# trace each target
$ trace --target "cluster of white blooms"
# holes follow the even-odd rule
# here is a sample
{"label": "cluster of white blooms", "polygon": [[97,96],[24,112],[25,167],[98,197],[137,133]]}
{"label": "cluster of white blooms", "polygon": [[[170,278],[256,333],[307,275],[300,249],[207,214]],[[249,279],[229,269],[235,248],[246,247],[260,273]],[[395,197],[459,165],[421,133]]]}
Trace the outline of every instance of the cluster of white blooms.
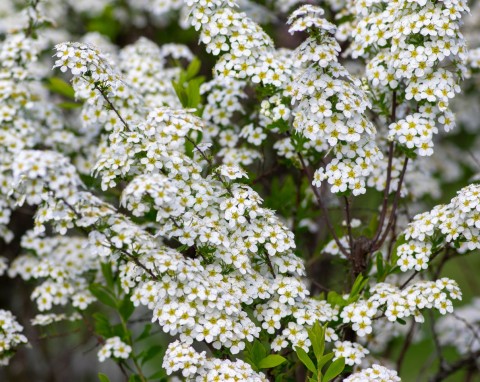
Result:
{"label": "cluster of white blooms", "polygon": [[31,320],[31,324],[35,326],[46,326],[55,323],[63,321],[74,321],[79,320],[82,318],[80,314],[75,312],[75,313],[68,315],[63,313],[59,314],[52,313],[44,314],[38,314]]}
{"label": "cluster of white blooms", "polygon": [[471,303],[456,310],[454,315],[449,315],[441,318],[436,324],[436,329],[439,334],[439,340],[442,345],[450,345],[455,347],[461,355],[479,351],[480,349],[480,299],[475,297]]}
{"label": "cluster of white blooms", "polygon": [[9,196],[10,186],[12,182],[12,164],[18,151],[34,147],[40,143],[45,147],[52,147],[61,148],[69,153],[75,145],[75,133],[64,129],[60,112],[51,100],[41,81],[41,65],[38,58],[41,43],[29,33],[28,24],[42,25],[47,19],[34,7],[26,18],[22,18],[15,32],[7,34],[0,44],[0,195],[0,237],[8,241],[12,239],[12,235],[7,227],[14,204]]}
{"label": "cluster of white blooms", "polygon": [[175,44],[166,44],[160,47],[146,38],[142,37],[133,44],[122,49],[119,55],[119,68],[124,76],[124,81],[134,88],[138,92],[142,94],[143,100],[148,108],[152,108],[164,106],[177,107],[181,106],[171,82],[177,79],[180,71],[180,67],[167,67],[169,58],[176,60],[184,59],[188,61],[192,60],[193,56],[191,52],[186,46]]}
{"label": "cluster of white blooms", "polygon": [[445,247],[455,247],[457,251],[462,252],[472,251],[480,247],[479,235],[480,231],[480,185],[472,184],[459,191],[456,197],[452,199],[450,203],[436,206],[430,211],[416,215],[404,232],[407,242],[398,247],[398,264],[403,272],[414,269],[418,271],[427,268],[430,257]]}
{"label": "cluster of white blooms", "polygon": [[[185,143],[197,141],[197,132],[202,130],[203,122],[188,111],[165,108],[155,108],[141,121],[123,118],[123,109],[117,110],[109,97],[115,98],[125,82],[92,47],[73,43],[58,45],[59,53],[70,52],[55,65],[71,69],[75,89],[81,93],[88,87],[93,90],[90,96],[95,102],[102,99],[118,117],[95,166],[96,171],[102,176],[104,190],[111,187],[120,179],[126,183],[121,199],[122,206],[136,217],[154,216],[147,225],[141,226],[84,190],[67,159],[47,152],[28,150],[20,158],[14,173],[18,191],[23,187],[29,191],[32,203],[43,202],[36,216],[36,234],[42,233],[44,224],[50,222],[57,231],[64,234],[68,228],[80,227],[89,231],[91,262],[83,260],[74,273],[66,264],[57,268],[56,254],[69,258],[69,253],[51,250],[47,272],[65,280],[67,275],[77,276],[88,267],[95,269],[99,263],[93,260],[97,255],[119,261],[120,280],[124,290],[131,293],[135,305],[143,304],[153,311],[153,320],[159,322],[165,332],[180,336],[182,343],[189,344],[195,341],[206,341],[218,349],[225,347],[236,355],[264,329],[270,333],[271,323],[263,324],[267,320],[278,320],[285,329],[282,333],[289,342],[309,348],[302,333],[317,320],[327,322],[335,318],[336,310],[327,303],[308,298],[308,289],[300,278],[305,273],[302,261],[293,252],[294,246],[293,235],[271,211],[261,206],[262,199],[249,186],[231,181],[246,174],[240,169],[230,166],[210,167],[206,154],[194,143],[195,150],[189,155]],[[34,295],[47,298],[49,291],[53,291],[53,301],[44,303],[62,303],[69,292],[56,288],[52,280],[47,280]],[[255,313],[260,326],[245,312],[245,306],[258,306],[259,301],[263,304]],[[163,240],[181,244],[176,250],[165,245]],[[16,268],[25,271],[20,259]],[[98,89],[98,81],[103,81],[104,85]],[[335,333],[330,331],[330,337],[335,339]],[[209,166],[211,173],[203,171]]]}
{"label": "cluster of white blooms", "polygon": [[31,231],[22,237],[22,247],[30,253],[19,256],[12,263],[8,272],[10,277],[20,276],[23,280],[40,279],[45,280],[34,289],[32,296],[40,311],[50,310],[55,305],[65,305],[69,303],[82,310],[87,308],[95,299],[88,289],[89,281],[88,274],[100,268],[100,263],[97,256],[89,250],[87,246],[88,242],[87,238],[57,236],[49,237],[40,237]]}
{"label": "cluster of white blooms", "polygon": [[[271,334],[278,333],[281,329],[281,334],[277,335],[273,341],[272,346],[274,350],[278,351],[289,346],[293,347],[300,347],[307,351],[311,345],[306,328],[311,326],[316,322],[327,322],[337,319],[338,310],[332,307],[324,301],[319,301],[311,299],[300,302],[295,302],[294,298],[298,295],[301,286],[298,282],[298,290],[287,284],[288,279],[278,281],[283,290],[278,301],[273,300],[266,304],[258,304],[253,315],[262,322],[262,328]],[[338,340],[338,336],[331,327],[326,329],[326,341],[330,342]],[[294,320],[288,323],[282,331],[282,319],[293,315]]]}
{"label": "cluster of white blooms", "polygon": [[336,27],[321,17],[325,13],[321,8],[306,5],[293,12],[289,20],[291,33],[299,31],[307,31],[310,37],[295,50],[295,64],[300,67],[307,66],[299,77],[295,77],[288,92],[294,102],[298,102],[293,111],[295,129],[317,145],[321,142],[326,143],[333,152],[334,157],[327,166],[316,171],[314,183],[318,188],[325,179],[330,184],[332,193],[351,191],[355,196],[366,192],[366,179],[371,173],[373,164],[383,156],[374,142],[375,126],[363,115],[371,105],[358,80],[354,80],[336,58],[341,48],[333,36]]}
{"label": "cluster of white blooms", "polygon": [[345,364],[350,366],[359,365],[362,363],[362,359],[368,354],[369,354],[369,350],[363,347],[362,345],[348,341],[336,341],[334,345],[333,351],[335,355],[334,359],[345,358]]}
{"label": "cluster of white blooms", "polygon": [[338,37],[345,37],[351,32],[353,40],[350,50],[353,57],[364,57],[369,60],[366,69],[366,75],[378,108],[390,114],[390,105],[404,99],[407,106],[397,112],[399,120],[392,123],[389,128],[389,134],[391,139],[422,156],[432,155],[433,144],[432,139],[437,130],[435,126],[437,122],[441,124],[448,130],[454,125],[454,115],[448,108],[449,102],[460,89],[458,83],[465,71],[466,49],[465,41],[460,30],[462,16],[469,10],[466,2],[462,0],[444,1],[411,1],[407,0],[393,1],[372,0],[365,2],[350,1],[346,9],[353,14],[354,21],[343,24]]}
{"label": "cluster of white blooms", "polygon": [[398,376],[397,371],[389,369],[383,366],[377,364],[373,364],[371,368],[364,369],[359,372],[353,374],[342,381],[347,382],[399,382],[402,380]]}
{"label": "cluster of white blooms", "polygon": [[238,382],[242,381],[261,382],[269,381],[264,374],[255,372],[250,365],[240,360],[233,362],[229,360],[221,360],[214,358],[207,358],[205,352],[199,353],[192,347],[179,341],[175,341],[168,346],[163,362],[163,366],[166,370],[168,375],[180,371],[186,381],[203,381],[208,382],[219,381]]}
{"label": "cluster of white blooms", "polygon": [[435,281],[419,281],[403,289],[399,288],[387,283],[380,283],[373,286],[370,291],[371,296],[366,300],[361,299],[348,305],[341,311],[340,316],[344,323],[352,325],[352,329],[361,337],[372,333],[372,326],[374,319],[378,318],[379,314],[384,315],[391,322],[413,316],[416,322],[423,322],[424,319],[421,313],[422,309],[436,309],[443,315],[453,312],[452,300],[461,299],[461,292],[456,282],[447,278],[443,278]]}
{"label": "cluster of white blooms", "polygon": [[21,345],[27,343],[27,339],[22,333],[23,328],[17,321],[13,314],[9,311],[4,310],[0,308],[0,365],[7,365],[10,359],[15,353],[17,348]]}
{"label": "cluster of white blooms", "polygon": [[107,359],[113,356],[114,358],[127,359],[132,351],[131,346],[125,343],[118,337],[113,337],[107,339],[102,347],[98,352],[98,357],[100,362],[104,362]]}

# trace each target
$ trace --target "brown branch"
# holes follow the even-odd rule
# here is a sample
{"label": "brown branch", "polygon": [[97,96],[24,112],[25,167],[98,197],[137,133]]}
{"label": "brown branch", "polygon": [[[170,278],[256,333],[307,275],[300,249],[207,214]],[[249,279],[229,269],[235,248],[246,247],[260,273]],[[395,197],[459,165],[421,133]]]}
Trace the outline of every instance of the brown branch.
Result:
{"label": "brown branch", "polygon": [[381,234],[387,213],[389,195],[390,191],[391,178],[392,172],[392,167],[394,148],[394,142],[392,141],[389,145],[387,174],[386,185],[384,191],[382,206],[380,215],[379,222],[375,235],[372,241],[374,243],[377,241]]}
{"label": "brown branch", "polygon": [[319,206],[322,210],[324,214],[326,224],[328,229],[330,233],[333,237],[339,249],[345,256],[350,257],[349,253],[340,241],[334,229],[329,217],[327,208],[326,207],[319,192],[317,187],[313,185],[313,178],[309,170],[301,153],[297,153],[299,159],[303,170],[306,175],[309,182],[311,188],[316,198],[317,202]]}
{"label": "brown branch", "polygon": [[474,366],[478,360],[480,356],[480,350],[478,350],[467,357],[461,359],[450,365],[445,365],[441,366],[439,371],[430,379],[430,382],[439,382],[443,381],[448,377],[458,371],[466,367]]}
{"label": "brown branch", "polygon": [[354,247],[354,240],[352,232],[351,219],[350,205],[349,200],[347,196],[344,197],[345,204],[345,208],[346,220],[348,234],[349,240],[350,250],[351,252]]}
{"label": "brown branch", "polygon": [[412,320],[410,328],[406,338],[404,342],[398,358],[396,364],[396,369],[400,375],[401,370],[405,356],[412,342],[416,324],[415,320]]}
{"label": "brown branch", "polygon": [[395,218],[399,202],[401,191],[402,186],[405,176],[408,165],[409,158],[406,156],[404,163],[400,176],[397,190],[395,194],[394,200],[388,223],[383,235],[377,240],[372,242],[372,247],[371,252],[375,251],[379,249],[385,241],[387,237],[392,225]]}

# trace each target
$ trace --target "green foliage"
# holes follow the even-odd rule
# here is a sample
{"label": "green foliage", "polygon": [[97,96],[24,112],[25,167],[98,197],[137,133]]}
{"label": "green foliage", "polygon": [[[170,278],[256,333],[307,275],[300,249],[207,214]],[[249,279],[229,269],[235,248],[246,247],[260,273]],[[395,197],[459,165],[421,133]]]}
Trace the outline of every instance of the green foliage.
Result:
{"label": "green foliage", "polygon": [[62,79],[57,77],[51,77],[46,80],[46,87],[52,92],[63,96],[64,97],[68,98],[71,100],[75,100],[75,94],[74,90],[70,84]]}
{"label": "green foliage", "polygon": [[280,365],[286,361],[286,358],[280,355],[276,354],[268,354],[270,350],[267,344],[263,345],[260,341],[256,340],[251,344],[247,344],[247,347],[244,353],[245,361],[251,365],[254,370],[258,371],[262,369],[268,369],[276,367]]}
{"label": "green foliage", "polygon": [[[322,327],[317,321],[311,329],[307,330],[313,348],[314,358],[311,358],[307,352],[303,348],[297,347],[295,349],[296,355],[303,365],[312,373],[312,377],[308,378],[309,382],[328,382],[341,374],[345,367],[345,361],[342,357],[332,362],[331,361],[334,356],[333,352],[325,354],[325,327]],[[361,285],[363,281],[359,281],[359,285]]]}
{"label": "green foliage", "polygon": [[188,108],[197,108],[197,115],[201,115],[202,111],[199,107],[201,104],[202,100],[200,92],[200,86],[206,79],[202,76],[197,76],[201,67],[201,61],[195,57],[189,65],[186,70],[182,70],[177,81],[173,81],[172,84],[179,99],[183,107]]}
{"label": "green foliage", "polygon": [[100,382],[110,382],[110,380],[107,375],[106,375],[102,373],[98,373],[98,378]]}
{"label": "green foliage", "polygon": [[94,283],[89,286],[89,289],[92,294],[102,303],[113,308],[117,308],[117,302],[115,297],[111,291],[103,285]]}

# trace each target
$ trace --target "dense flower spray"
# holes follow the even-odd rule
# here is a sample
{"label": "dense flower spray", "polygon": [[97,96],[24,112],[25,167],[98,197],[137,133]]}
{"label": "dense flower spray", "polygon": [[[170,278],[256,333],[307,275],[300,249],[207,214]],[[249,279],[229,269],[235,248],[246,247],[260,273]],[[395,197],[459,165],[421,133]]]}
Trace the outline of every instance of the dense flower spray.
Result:
{"label": "dense flower spray", "polygon": [[[454,302],[463,298],[458,283],[440,273],[446,260],[480,249],[480,188],[474,183],[464,188],[449,202],[426,210],[425,195],[440,198],[438,173],[443,167],[431,159],[435,140],[456,128],[451,103],[463,79],[478,70],[478,49],[468,53],[461,27],[469,6],[461,0],[329,1],[325,9],[292,1],[258,4],[247,1],[219,0],[145,1],[123,3],[135,13],[137,27],[149,21],[143,12],[150,11],[153,25],[169,24],[174,14],[186,16],[182,26],[193,26],[205,51],[216,59],[207,81],[199,74],[200,62],[186,46],[174,43],[159,45],[144,37],[120,48],[97,33],[55,44],[52,62],[44,57],[43,27],[51,25],[36,0],[29,6],[23,27],[5,34],[0,47],[0,236],[7,242],[15,238],[8,228],[13,211],[21,207],[34,211],[33,226],[19,239],[23,252],[12,261],[0,260],[0,273],[35,283],[31,297],[40,313],[31,320],[36,327],[64,322],[87,326],[97,341],[99,362],[114,361],[135,380],[149,381],[144,364],[161,352],[140,344],[156,327],[166,335],[160,373],[193,381],[293,381],[300,363],[312,381],[399,381],[404,354],[428,314],[437,347],[452,341],[449,329],[459,320],[478,337],[478,321],[473,305],[454,312]],[[27,342],[14,315],[0,309],[0,362],[6,364],[19,346]],[[282,13],[289,13],[285,25],[298,43],[295,49],[276,48],[275,41],[259,22],[279,22]],[[396,366],[385,359],[385,347],[395,335],[407,338]],[[462,357],[478,353],[478,342],[455,332],[454,343]],[[69,2],[74,11],[95,14],[112,2]],[[91,315],[93,303],[116,312],[115,320],[101,312]],[[354,74],[350,59],[366,63],[362,74]],[[329,273],[342,274],[341,279],[316,272],[318,263]],[[371,192],[375,206],[362,202]],[[467,162],[454,162],[451,166],[458,171]],[[55,77],[44,69],[53,65]],[[439,376],[451,370],[442,365]],[[442,142],[437,150],[448,150]],[[70,101],[57,103],[60,96]]]}

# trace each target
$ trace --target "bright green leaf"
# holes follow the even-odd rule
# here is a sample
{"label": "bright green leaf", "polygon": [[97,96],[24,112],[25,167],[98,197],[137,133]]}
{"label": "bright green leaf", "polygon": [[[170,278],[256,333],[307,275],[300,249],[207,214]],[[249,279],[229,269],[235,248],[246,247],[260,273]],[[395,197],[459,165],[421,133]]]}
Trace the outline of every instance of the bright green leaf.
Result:
{"label": "bright green leaf", "polygon": [[155,346],[150,347],[145,353],[142,358],[142,365],[146,363],[150,360],[154,358],[156,356],[160,354],[163,348],[163,347],[159,345],[155,345]]}
{"label": "bright green leaf", "polygon": [[295,350],[297,355],[300,360],[307,368],[309,370],[315,375],[317,375],[317,370],[313,362],[308,355],[303,349],[299,347],[295,347]]}
{"label": "bright green leaf", "polygon": [[110,380],[107,375],[106,375],[102,373],[98,373],[98,378],[100,382],[110,382]]}
{"label": "bright green leaf", "polygon": [[324,365],[328,362],[334,357],[334,353],[328,353],[320,358],[317,363],[317,367],[319,371],[320,372]]}
{"label": "bright green leaf", "polygon": [[338,359],[331,363],[331,364],[325,373],[324,378],[323,376],[322,382],[328,382],[336,377],[344,370],[345,366],[345,361],[343,357]]}
{"label": "bright green leaf", "polygon": [[261,342],[257,340],[255,340],[253,344],[249,355],[254,364],[258,366],[259,362],[266,357],[267,354],[265,349]]}
{"label": "bright green leaf", "polygon": [[271,354],[269,355],[258,362],[258,367],[261,369],[273,368],[285,362],[286,358],[276,354]]}
{"label": "bright green leaf", "polygon": [[51,91],[73,100],[75,99],[75,94],[74,90],[70,84],[62,79],[57,77],[52,77],[47,79],[47,83],[46,87]]}
{"label": "bright green leaf", "polygon": [[114,295],[106,288],[102,285],[98,284],[91,284],[89,287],[90,292],[102,303],[108,306],[115,308],[117,308],[117,303]]}

